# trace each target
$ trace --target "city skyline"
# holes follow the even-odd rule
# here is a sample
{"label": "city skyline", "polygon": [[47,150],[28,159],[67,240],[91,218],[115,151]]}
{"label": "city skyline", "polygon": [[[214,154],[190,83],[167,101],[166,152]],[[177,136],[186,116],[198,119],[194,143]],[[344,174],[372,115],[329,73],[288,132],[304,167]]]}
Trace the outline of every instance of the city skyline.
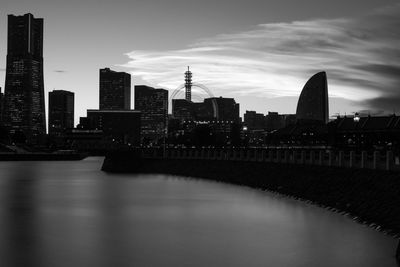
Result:
{"label": "city skyline", "polygon": [[[354,3],[318,3],[312,0],[302,8],[282,11],[288,1],[280,5],[274,1],[252,1],[253,5],[246,3],[233,4],[226,8],[231,14],[221,16],[223,5],[211,8],[209,2],[202,3],[202,10],[211,12],[208,23],[206,12],[196,16],[191,9],[200,8],[200,5],[177,8],[181,1],[170,1],[170,8],[160,12],[159,1],[125,3],[121,2],[114,8],[102,1],[88,1],[80,5],[74,2],[68,4],[44,1],[13,3],[9,0],[1,14],[4,23],[7,14],[21,15],[28,12],[45,20],[44,43],[45,95],[54,88],[76,92],[76,119],[84,114],[86,109],[98,108],[98,69],[106,67],[131,73],[133,85],[143,84],[169,89],[170,93],[183,82],[183,74],[189,64],[196,77],[195,82],[206,84],[216,96],[233,97],[242,105],[241,116],[247,109],[259,112],[276,111],[280,113],[294,113],[302,87],[311,74],[321,71],[327,71],[331,112],[331,116],[338,112],[342,114],[367,109],[373,114],[382,110],[399,112],[395,109],[399,99],[395,90],[398,85],[398,63],[394,61],[398,53],[398,34],[394,31],[399,23],[396,17],[400,8],[396,1],[363,1],[361,5]],[[117,13],[124,7],[133,12],[149,9],[160,15],[152,24],[142,16],[127,18],[125,12]],[[0,55],[0,69],[4,68],[6,44],[4,39]],[[177,20],[172,20],[172,15],[188,9],[189,14]],[[2,24],[0,32],[5,37],[7,23]],[[92,33],[85,37],[81,34],[85,30]],[[108,16],[94,16],[95,11]],[[308,43],[301,37],[311,37]],[[89,10],[95,2],[100,5]],[[4,78],[0,82],[4,92]],[[210,30],[206,23],[215,25]],[[77,24],[82,25],[81,29],[77,29]],[[238,19],[240,12],[244,18]],[[165,27],[173,28],[166,32]],[[173,29],[180,30],[176,34]],[[348,59],[343,61],[345,55]]]}

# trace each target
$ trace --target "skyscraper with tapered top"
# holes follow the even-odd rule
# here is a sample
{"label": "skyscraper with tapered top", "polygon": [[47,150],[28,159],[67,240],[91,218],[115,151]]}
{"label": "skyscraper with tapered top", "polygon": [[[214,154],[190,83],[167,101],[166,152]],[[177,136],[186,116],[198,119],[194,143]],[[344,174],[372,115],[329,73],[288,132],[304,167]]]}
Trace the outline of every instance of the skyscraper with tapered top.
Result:
{"label": "skyscraper with tapered top", "polygon": [[45,108],[44,99],[43,64],[43,18],[36,18],[29,13],[21,16],[8,15],[7,63],[6,68],[6,74],[4,102],[4,119],[5,123],[9,128],[11,133],[18,131],[22,131],[30,143],[37,143],[46,132]]}

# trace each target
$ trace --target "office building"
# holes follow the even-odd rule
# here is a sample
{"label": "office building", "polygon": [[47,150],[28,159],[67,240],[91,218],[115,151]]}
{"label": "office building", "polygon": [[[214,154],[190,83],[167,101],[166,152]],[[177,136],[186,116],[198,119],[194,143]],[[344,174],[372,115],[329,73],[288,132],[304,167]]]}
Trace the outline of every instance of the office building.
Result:
{"label": "office building", "polygon": [[150,141],[153,140],[157,140],[165,136],[167,128],[168,112],[168,91],[164,89],[155,89],[151,87],[143,85],[136,85],[135,88],[135,110],[141,111],[141,132],[142,138],[145,138]]}
{"label": "office building", "polygon": [[4,117],[5,123],[10,129],[11,133],[21,131],[27,138],[28,142],[37,143],[46,132],[44,94],[43,69],[43,18],[35,18],[30,13],[20,16],[8,15],[8,37],[5,90]]}
{"label": "office building", "polygon": [[62,136],[66,129],[70,129],[74,127],[74,93],[69,91],[61,90],[54,90],[51,92],[49,92],[49,106],[48,110],[49,114],[49,120],[48,129],[49,135],[56,136]]}
{"label": "office building", "polygon": [[99,104],[100,110],[130,110],[131,106],[130,102],[131,96],[131,75],[127,73],[123,72],[117,72],[109,69],[109,68],[99,69],[99,90],[100,88],[99,97]]}

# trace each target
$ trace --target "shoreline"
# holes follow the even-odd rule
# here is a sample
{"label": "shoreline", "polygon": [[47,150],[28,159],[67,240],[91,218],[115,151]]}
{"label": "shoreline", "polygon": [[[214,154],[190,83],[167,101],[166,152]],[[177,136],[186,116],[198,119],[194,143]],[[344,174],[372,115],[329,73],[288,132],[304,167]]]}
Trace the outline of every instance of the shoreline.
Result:
{"label": "shoreline", "polygon": [[81,160],[87,157],[87,154],[83,153],[58,154],[54,153],[0,153],[0,161],[72,161]]}

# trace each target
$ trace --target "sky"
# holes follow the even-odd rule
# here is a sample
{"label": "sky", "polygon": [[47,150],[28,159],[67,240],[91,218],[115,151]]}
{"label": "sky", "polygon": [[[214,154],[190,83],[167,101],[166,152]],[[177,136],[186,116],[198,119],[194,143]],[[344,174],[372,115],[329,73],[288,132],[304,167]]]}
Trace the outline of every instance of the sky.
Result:
{"label": "sky", "polygon": [[[360,113],[375,115],[394,113],[400,114],[400,0],[392,0],[238,0],[113,0],[2,0],[0,7],[0,86],[4,88],[7,42],[7,14],[21,15],[30,12],[36,17],[44,18],[44,68],[46,103],[49,90],[58,89],[67,90],[75,92],[75,124],[79,117],[86,115],[86,109],[98,109],[99,68],[107,67],[119,71],[132,73],[132,97],[134,84],[143,84],[168,89],[171,95],[183,82],[183,74],[189,65],[193,74],[193,81],[207,87],[214,96],[232,97],[240,103],[241,115],[247,110],[254,110],[261,113],[276,111],[280,113],[295,113],[298,98],[305,83],[315,72],[327,71],[330,115]],[[199,99],[205,95],[198,91]],[[199,88],[193,88],[196,94]]]}

